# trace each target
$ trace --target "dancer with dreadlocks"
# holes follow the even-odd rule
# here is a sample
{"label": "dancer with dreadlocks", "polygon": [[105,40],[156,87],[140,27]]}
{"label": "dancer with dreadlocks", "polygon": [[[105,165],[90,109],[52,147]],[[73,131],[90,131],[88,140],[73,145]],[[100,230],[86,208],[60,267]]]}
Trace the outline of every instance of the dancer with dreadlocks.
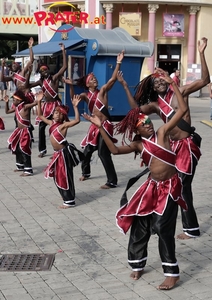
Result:
{"label": "dancer with dreadlocks", "polygon": [[[76,80],[77,84],[87,90],[86,92],[80,94],[80,98],[86,102],[88,106],[90,113],[97,115],[100,119],[102,123],[104,128],[112,140],[117,141],[113,137],[113,125],[110,121],[110,115],[108,111],[108,98],[107,93],[113,86],[116,81],[117,73],[124,57],[124,53],[123,51],[117,55],[117,63],[114,71],[111,77],[108,82],[99,89],[98,88],[98,83],[97,79],[93,73],[91,73],[84,77],[80,78]],[[80,177],[80,181],[84,181],[90,177],[91,170],[90,163],[92,155],[94,151],[98,150],[98,155],[102,163],[106,173],[107,179],[106,184],[102,185],[100,189],[106,189],[115,188],[117,185],[117,176],[114,165],[112,160],[110,151],[99,133],[99,129],[92,123],[87,133],[87,134],[81,143],[81,147],[84,148],[84,152],[85,158],[82,162],[81,166],[82,170],[82,176]],[[66,78],[65,82],[71,84],[69,79],[68,81]]]}
{"label": "dancer with dreadlocks", "polygon": [[[96,125],[99,129],[102,136],[111,152],[115,155],[122,154],[127,154],[133,152],[140,153],[141,157],[150,170],[150,174],[148,178],[138,189],[127,203],[119,209],[116,215],[117,225],[124,234],[131,228],[128,249],[128,263],[132,268],[131,279],[138,280],[141,276],[147,260],[147,250],[152,228],[159,238],[159,251],[165,278],[164,282],[158,286],[158,289],[165,290],[171,289],[175,285],[179,279],[179,269],[175,254],[175,238],[174,240],[178,208],[179,205],[186,210],[186,204],[182,197],[182,187],[181,180],[175,167],[175,161],[176,155],[171,150],[169,134],[187,110],[187,106],[178,88],[173,80],[163,72],[162,75],[165,81],[170,85],[172,85],[179,102],[179,109],[170,121],[163,125],[155,132],[151,121],[148,116],[141,113],[139,108],[132,109],[122,121],[116,125],[116,133],[123,134],[123,143],[127,137],[131,142],[130,144],[117,147],[108,137],[100,121],[97,116],[92,117],[85,114],[84,117]],[[133,132],[137,137],[133,139]]]}
{"label": "dancer with dreadlocks", "polygon": [[[176,238],[185,239],[194,238],[200,236],[200,231],[197,216],[193,204],[192,183],[196,168],[201,155],[200,147],[201,141],[201,137],[195,132],[195,128],[191,126],[191,119],[190,112],[189,109],[182,119],[175,128],[171,131],[170,136],[172,143],[172,150],[177,154],[176,167],[182,179],[183,185],[183,195],[188,207],[188,211],[181,210],[183,233],[179,234]],[[175,93],[169,88],[164,80],[158,77],[162,69],[157,69],[155,73],[147,77],[139,83],[134,97],[128,98],[131,107],[135,107],[140,106],[141,111],[147,114],[156,113],[161,117],[164,122],[167,122],[178,109],[178,105]],[[205,86],[210,82],[210,77],[204,54],[207,44],[207,39],[202,37],[202,43],[198,40],[198,50],[200,55],[201,71],[201,79],[195,81],[190,84],[182,86],[179,88],[187,105],[189,106],[189,95],[199,90]]]}
{"label": "dancer with dreadlocks", "polygon": [[[59,80],[63,75],[67,68],[67,61],[65,48],[64,44],[60,43],[61,48],[63,57],[63,64],[61,68],[56,74],[50,76],[50,72],[49,67],[45,65],[41,65],[39,69],[40,76],[41,76],[39,80],[34,83],[31,84],[30,87],[41,86],[44,94],[44,96],[42,108],[43,112],[43,116],[48,119],[51,120],[53,114],[56,107],[62,104],[58,94]],[[47,151],[46,146],[46,140],[45,129],[47,125],[45,122],[44,122],[39,118],[37,118],[36,122],[39,122],[39,143],[38,147],[39,149],[39,153],[38,157],[42,158],[46,155]]]}

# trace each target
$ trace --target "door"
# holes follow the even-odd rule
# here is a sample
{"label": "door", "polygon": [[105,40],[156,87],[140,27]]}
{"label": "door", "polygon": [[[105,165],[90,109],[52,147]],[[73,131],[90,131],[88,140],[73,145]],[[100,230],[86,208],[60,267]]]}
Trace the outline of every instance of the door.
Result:
{"label": "door", "polygon": [[158,67],[164,69],[166,72],[167,70],[169,74],[173,73],[174,68],[175,69],[179,69],[179,68],[181,61],[181,44],[158,44],[157,47],[157,65]]}

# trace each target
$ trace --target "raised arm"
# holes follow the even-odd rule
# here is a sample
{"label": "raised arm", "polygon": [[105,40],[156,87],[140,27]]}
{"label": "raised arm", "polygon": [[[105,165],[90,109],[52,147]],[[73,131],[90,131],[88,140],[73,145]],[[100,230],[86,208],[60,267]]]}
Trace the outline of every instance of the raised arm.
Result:
{"label": "raised arm", "polygon": [[7,114],[14,113],[15,112],[15,108],[9,108],[9,97],[10,96],[6,95],[3,100],[4,100],[5,104],[5,113]]}
{"label": "raised arm", "polygon": [[183,95],[183,96],[187,96],[194,92],[198,91],[199,90],[205,86],[210,82],[210,76],[207,64],[205,58],[205,50],[207,46],[207,38],[203,37],[200,42],[199,40],[198,43],[198,49],[200,57],[201,71],[201,79],[196,80],[190,84],[186,85],[181,87],[180,90]]}
{"label": "raised arm", "polygon": [[34,43],[34,40],[31,36],[28,42],[29,49],[30,59],[30,63],[33,64],[34,60],[34,54],[32,48],[32,47]]}
{"label": "raised arm", "polygon": [[66,71],[67,67],[67,59],[66,54],[65,47],[63,43],[58,44],[60,45],[62,51],[63,63],[63,64],[60,70],[54,75],[53,76],[53,81],[59,80],[57,79],[62,76],[63,76],[65,71]]}
{"label": "raised arm", "polygon": [[[31,37],[28,42],[29,52],[30,59],[26,65],[25,65],[20,74],[25,77],[26,77],[26,74],[30,73],[28,77],[30,77],[32,70],[34,59],[34,54],[32,48],[34,41],[32,37]],[[28,78],[27,79],[28,81]]]}
{"label": "raised arm", "polygon": [[170,132],[178,123],[180,120],[184,115],[188,109],[188,106],[186,101],[184,101],[183,97],[178,87],[171,77],[169,77],[164,71],[161,75],[164,80],[171,85],[177,98],[178,104],[178,108],[173,116],[167,123],[163,125],[163,127],[166,132]]}
{"label": "raised arm", "polygon": [[74,93],[73,80],[68,78],[62,77],[62,81],[70,86],[70,95],[71,101],[73,99],[74,95]]}
{"label": "raised arm", "polygon": [[124,78],[123,73],[122,71],[118,71],[117,74],[117,79],[123,87],[126,93],[129,104],[131,108],[136,108],[137,106],[137,104],[134,99],[130,91],[127,83]]}
{"label": "raised arm", "polygon": [[108,148],[112,154],[116,155],[123,154],[127,154],[139,150],[135,147],[136,143],[134,142],[132,143],[128,146],[121,146],[117,147],[110,138],[102,126],[100,119],[96,116],[89,116],[89,115],[85,113],[81,115],[86,119],[98,127],[101,134]]}
{"label": "raised arm", "polygon": [[[120,82],[124,89],[126,93],[129,104],[132,109],[138,107],[138,106],[132,95],[130,91],[127,83],[124,78],[123,73],[122,71],[118,71],[117,76],[117,80]],[[156,105],[153,103],[149,103],[151,104],[145,105],[140,106],[140,111],[147,115],[154,113],[157,113]]]}
{"label": "raised arm", "polygon": [[81,99],[80,100],[80,95],[74,95],[72,99],[73,111],[74,109],[75,116],[74,120],[68,121],[70,122],[65,122],[61,125],[61,129],[63,128],[67,128],[72,127],[78,124],[79,122],[80,124],[80,116],[78,108],[78,105]]}
{"label": "raised arm", "polygon": [[103,97],[104,95],[104,93],[108,92],[113,86],[117,79],[117,74],[120,68],[120,66],[124,57],[124,51],[123,51],[117,55],[116,67],[115,68],[111,78],[110,78],[106,84],[102,86],[99,93],[99,94],[101,98],[101,93]]}

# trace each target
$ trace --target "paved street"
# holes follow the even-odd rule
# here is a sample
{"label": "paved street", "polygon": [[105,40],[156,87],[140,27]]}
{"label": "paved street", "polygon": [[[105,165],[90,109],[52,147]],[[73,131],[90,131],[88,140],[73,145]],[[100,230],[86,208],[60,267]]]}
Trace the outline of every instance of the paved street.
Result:
{"label": "paved street", "polygon": [[[0,300],[29,300],[33,299],[52,300],[126,300],[139,299],[150,300],[155,299],[159,300],[174,299],[199,300],[212,299],[212,163],[212,130],[209,119],[210,113],[210,103],[208,98],[190,98],[192,122],[203,139],[202,144],[202,154],[193,184],[194,201],[200,225],[201,233],[200,238],[183,241],[176,240],[176,254],[180,268],[181,278],[175,289],[168,291],[158,291],[156,288],[164,279],[157,246],[157,236],[152,236],[149,243],[148,261],[142,278],[137,281],[131,280],[129,276],[131,271],[127,261],[127,247],[129,234],[125,235],[121,234],[115,222],[115,214],[119,206],[119,201],[129,178],[141,172],[139,157],[134,161],[134,154],[113,157],[120,183],[116,189],[106,190],[101,190],[100,186],[106,183],[106,177],[101,163],[95,152],[92,163],[92,178],[84,182],[78,180],[81,174],[80,166],[74,168],[76,192],[76,207],[64,210],[58,208],[62,201],[52,179],[44,179],[43,170],[48,163],[53,151],[48,140],[48,155],[43,158],[38,158],[38,127],[34,131],[35,142],[33,146],[32,160],[35,176],[23,178],[13,171],[15,167],[15,158],[7,148],[7,140],[15,125],[12,115],[4,115],[4,103],[0,102],[0,114],[5,122],[6,130],[0,133],[0,255],[6,254],[33,253],[55,254],[55,261],[50,271],[13,272],[9,271],[0,271]],[[69,129],[67,139],[78,147],[87,130],[89,123],[82,120],[81,124]],[[182,232],[180,210],[179,212],[176,235]],[[153,119],[156,128],[162,123],[155,115]],[[137,182],[128,193],[129,198],[137,186]],[[48,127],[46,131],[48,137]]]}

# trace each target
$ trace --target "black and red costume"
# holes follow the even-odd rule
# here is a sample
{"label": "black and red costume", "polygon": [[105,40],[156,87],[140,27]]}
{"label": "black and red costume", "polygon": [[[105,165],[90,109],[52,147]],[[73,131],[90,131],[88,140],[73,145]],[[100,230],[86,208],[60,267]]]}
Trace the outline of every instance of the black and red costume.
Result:
{"label": "black and red costume", "polygon": [[[183,230],[185,234],[191,237],[195,237],[200,235],[199,226],[195,210],[193,204],[192,183],[196,168],[201,155],[200,147],[196,144],[192,134],[186,138],[179,140],[171,140],[171,145],[172,149],[176,154],[176,161],[175,166],[179,173],[182,180],[183,188],[183,196],[186,202],[188,207],[187,211],[181,209],[182,221],[183,226]],[[166,123],[174,111],[171,106],[171,102],[173,98],[174,92],[169,88],[164,98],[160,96],[158,98],[158,103],[162,120]],[[180,129],[187,131],[187,127],[191,128],[188,124],[184,129],[180,127]]]}
{"label": "black and red costume", "polygon": [[22,118],[20,113],[22,109],[24,109],[25,102],[21,102],[15,109],[15,113],[17,121],[25,127],[23,128],[19,128],[17,127],[10,136],[8,140],[9,145],[9,149],[13,152],[12,153],[16,155],[16,164],[17,170],[22,170],[27,174],[31,174],[33,173],[31,161],[31,140],[30,125],[30,121]]}
{"label": "black and red costume", "polygon": [[[117,187],[117,176],[113,162],[111,157],[111,153],[108,148],[99,132],[99,129],[95,125],[91,124],[87,133],[87,134],[81,143],[81,147],[84,148],[84,152],[85,158],[83,161],[81,166],[82,170],[82,175],[86,178],[90,177],[91,170],[90,165],[91,158],[94,151],[98,150],[98,155],[102,163],[106,173],[107,181],[106,185],[113,187]],[[102,125],[104,129],[113,141],[113,142],[117,142],[117,140],[113,138],[113,124],[109,120],[110,116],[108,111],[104,104],[98,99],[99,89],[94,92],[89,91],[87,94],[89,100],[88,107],[91,114],[93,113],[94,107],[96,108],[109,118],[103,122]]]}
{"label": "black and red costume", "polygon": [[[56,107],[62,104],[57,93],[51,86],[51,77],[50,75],[47,79],[43,79],[43,81],[42,90],[45,95],[46,91],[52,98],[54,100],[50,101],[45,101],[45,97],[42,106],[42,110],[43,116],[47,118],[47,119],[51,119],[53,115],[54,111]],[[39,142],[38,147],[40,154],[46,154],[47,151],[46,146],[46,136],[45,131],[47,124],[41,120],[37,117],[36,120],[36,125],[39,125]]]}
{"label": "black and red costume", "polygon": [[[188,209],[182,195],[182,182],[176,171],[176,174],[170,178],[164,181],[155,181],[150,174],[148,178],[137,190],[126,204],[120,208],[116,214],[116,219],[117,225],[123,233],[126,233],[131,226],[131,229],[128,248],[128,262],[134,271],[140,271],[145,267],[147,259],[147,248],[149,239],[153,230],[159,237],[159,251],[165,276],[179,276],[179,269],[175,255],[175,241],[174,237],[175,233],[178,208],[178,204],[184,209]],[[143,149],[141,156],[145,164],[149,167],[153,157],[158,159],[165,163],[175,167],[176,154],[158,145],[157,144],[157,138],[155,134],[149,139],[142,138]]]}
{"label": "black and red costume", "polygon": [[69,206],[75,206],[75,190],[73,174],[73,170],[74,164],[72,156],[72,149],[71,145],[67,142],[66,138],[61,134],[58,128],[62,123],[57,122],[53,122],[49,129],[49,134],[53,136],[53,137],[59,144],[63,144],[64,148],[58,151],[54,151],[51,161],[45,170],[45,178],[53,177],[56,185],[60,194],[64,201],[64,205]]}
{"label": "black and red costume", "polygon": [[[24,84],[26,83],[26,78],[21,75],[20,75],[19,71],[13,74],[13,81],[17,88],[17,82],[20,82]],[[27,99],[28,103],[33,103],[35,100],[34,94],[30,91],[26,92],[24,94]],[[30,124],[30,130],[32,141],[34,141],[33,134],[33,132],[34,128],[32,124]],[[17,128],[17,121],[15,116],[14,118],[16,126]]]}
{"label": "black and red costume", "polygon": [[0,116],[0,131],[1,131],[5,130],[5,126],[2,118]]}

